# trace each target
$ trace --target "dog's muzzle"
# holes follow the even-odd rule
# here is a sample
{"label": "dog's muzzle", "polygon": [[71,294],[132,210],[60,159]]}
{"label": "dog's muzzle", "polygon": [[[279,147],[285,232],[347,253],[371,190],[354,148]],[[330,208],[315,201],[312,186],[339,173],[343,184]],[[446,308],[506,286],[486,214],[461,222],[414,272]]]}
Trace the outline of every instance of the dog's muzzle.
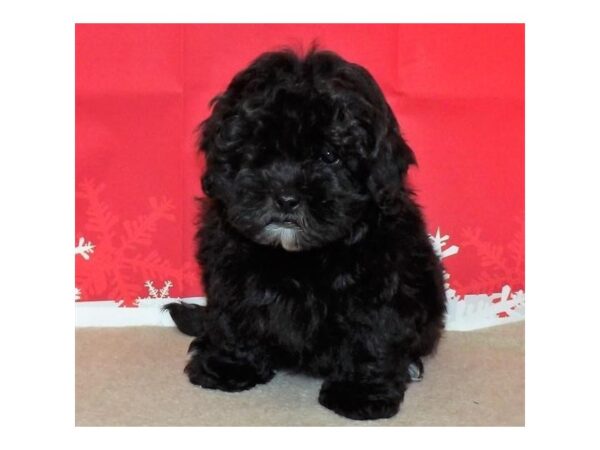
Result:
{"label": "dog's muzzle", "polygon": [[302,230],[298,224],[292,220],[285,220],[280,222],[272,222],[265,226],[265,227],[260,235],[260,240],[266,244],[278,246],[279,244],[284,249],[288,251],[297,251],[301,250],[300,238]]}

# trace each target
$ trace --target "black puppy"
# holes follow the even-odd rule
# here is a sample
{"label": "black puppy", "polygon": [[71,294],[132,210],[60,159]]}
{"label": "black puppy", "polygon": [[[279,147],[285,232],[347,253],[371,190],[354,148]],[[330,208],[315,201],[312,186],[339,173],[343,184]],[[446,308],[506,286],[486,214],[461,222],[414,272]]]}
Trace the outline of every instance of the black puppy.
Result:
{"label": "black puppy", "polygon": [[208,199],[197,238],[208,307],[173,303],[166,306],[180,330],[197,338],[190,345],[191,358],[185,370],[192,384],[227,391],[241,391],[269,381],[279,369],[298,371],[324,378],[318,402],[339,414],[354,419],[374,419],[395,416],[409,381],[422,375],[421,357],[433,351],[444,327],[445,297],[441,267],[428,238],[421,213],[405,180],[409,166],[415,162],[413,153],[399,133],[398,124],[378,85],[365,69],[330,52],[313,50],[303,57],[289,51],[266,53],[234,77],[226,91],[212,101],[212,115],[201,124],[200,148],[206,153],[206,172],[201,182]]}

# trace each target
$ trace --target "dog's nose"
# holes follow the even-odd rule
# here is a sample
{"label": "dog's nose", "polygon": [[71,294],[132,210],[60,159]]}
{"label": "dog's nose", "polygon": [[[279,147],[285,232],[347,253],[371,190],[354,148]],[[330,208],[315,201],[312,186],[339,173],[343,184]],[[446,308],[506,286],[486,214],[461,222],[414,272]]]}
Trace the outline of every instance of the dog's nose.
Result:
{"label": "dog's nose", "polygon": [[291,212],[297,209],[300,203],[297,197],[293,195],[287,194],[283,194],[276,197],[276,202],[279,206],[284,212]]}

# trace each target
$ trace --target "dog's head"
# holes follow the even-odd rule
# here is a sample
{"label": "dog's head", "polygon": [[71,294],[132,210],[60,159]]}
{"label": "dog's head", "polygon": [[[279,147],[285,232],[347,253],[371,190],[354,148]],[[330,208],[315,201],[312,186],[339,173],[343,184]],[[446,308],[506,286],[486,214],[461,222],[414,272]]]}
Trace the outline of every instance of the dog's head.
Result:
{"label": "dog's head", "polygon": [[359,239],[367,227],[365,215],[375,213],[389,215],[396,214],[406,192],[404,185],[407,169],[415,160],[412,152],[400,135],[396,120],[381,91],[372,77],[363,67],[346,61],[334,53],[322,51],[311,51],[304,58],[288,51],[265,53],[235,76],[225,92],[213,100],[212,114],[201,126],[200,146],[206,153],[206,172],[202,180],[205,193],[221,203],[227,220],[234,228],[257,243],[280,246],[289,251],[307,250],[341,240],[353,242]]}

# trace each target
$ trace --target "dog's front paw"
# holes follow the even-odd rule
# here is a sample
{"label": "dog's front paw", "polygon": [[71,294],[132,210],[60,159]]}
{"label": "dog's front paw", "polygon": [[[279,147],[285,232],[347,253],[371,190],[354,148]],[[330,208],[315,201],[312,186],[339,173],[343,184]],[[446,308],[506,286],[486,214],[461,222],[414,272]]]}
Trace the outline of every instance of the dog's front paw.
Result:
{"label": "dog's front paw", "polygon": [[185,369],[185,371],[191,383],[197,385],[210,389],[216,389],[231,392],[237,392],[249,389],[256,385],[268,382],[274,375],[274,371],[268,368],[260,368],[244,362],[235,361],[228,358],[220,358],[216,356],[201,357],[200,355],[193,354]]}
{"label": "dog's front paw", "polygon": [[334,381],[326,380],[321,388],[319,401],[322,405],[340,415],[351,419],[362,420],[388,418],[396,415],[404,396],[404,392],[385,384],[350,382],[352,381]]}

